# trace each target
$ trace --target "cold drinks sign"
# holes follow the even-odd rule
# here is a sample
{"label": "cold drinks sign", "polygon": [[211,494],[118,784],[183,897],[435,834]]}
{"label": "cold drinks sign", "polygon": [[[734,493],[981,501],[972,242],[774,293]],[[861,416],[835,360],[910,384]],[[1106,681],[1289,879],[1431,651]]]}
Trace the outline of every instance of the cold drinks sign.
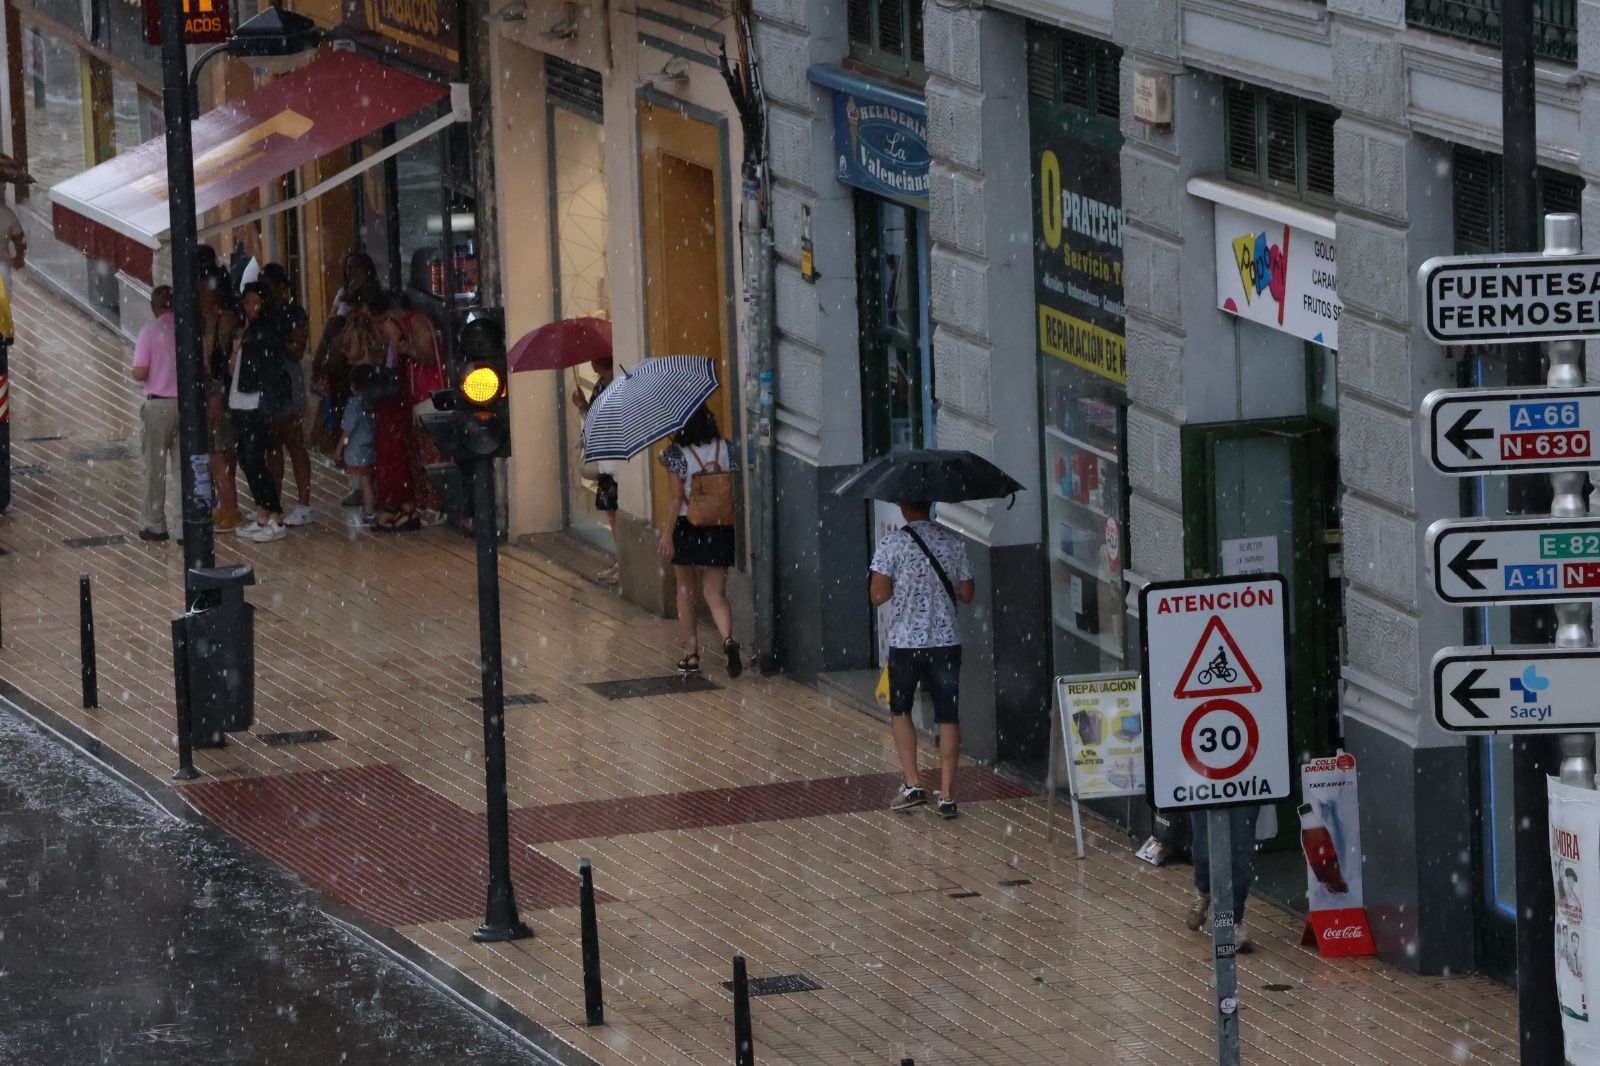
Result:
{"label": "cold drinks sign", "polygon": [[1283,577],[1267,574],[1193,582],[1150,584],[1141,593],[1141,634],[1148,681],[1144,689],[1146,745],[1146,794],[1157,810],[1201,809],[1260,804],[1289,797],[1292,780],[1289,753],[1285,622],[1287,602]]}

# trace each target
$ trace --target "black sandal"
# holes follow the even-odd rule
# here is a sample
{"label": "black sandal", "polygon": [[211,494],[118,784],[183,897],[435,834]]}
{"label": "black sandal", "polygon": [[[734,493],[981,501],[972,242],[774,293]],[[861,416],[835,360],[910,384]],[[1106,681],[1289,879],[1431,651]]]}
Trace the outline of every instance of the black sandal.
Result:
{"label": "black sandal", "polygon": [[741,648],[739,642],[731,637],[724,641],[723,647],[727,661],[727,671],[729,679],[736,679],[741,675],[743,667],[741,656]]}
{"label": "black sandal", "polygon": [[677,669],[680,675],[685,677],[700,673],[700,658],[697,652],[682,657],[677,664]]}
{"label": "black sandal", "polygon": [[414,509],[388,510],[376,520],[371,528],[377,533],[397,533],[418,531],[422,528],[421,517]]}

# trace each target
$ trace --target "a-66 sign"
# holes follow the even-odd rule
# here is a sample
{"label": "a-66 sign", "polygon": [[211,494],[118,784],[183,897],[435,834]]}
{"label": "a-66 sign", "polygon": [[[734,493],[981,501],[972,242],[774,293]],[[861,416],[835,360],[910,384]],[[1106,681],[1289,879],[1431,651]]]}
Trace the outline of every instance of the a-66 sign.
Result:
{"label": "a-66 sign", "polygon": [[162,43],[161,22],[161,4],[166,3],[182,3],[184,39],[186,44],[212,44],[225,42],[232,33],[230,0],[143,0],[144,37],[147,44],[157,46]]}
{"label": "a-66 sign", "polygon": [[1420,409],[1425,427],[1425,450],[1433,467],[1446,474],[1469,475],[1497,472],[1543,472],[1596,467],[1596,434],[1600,429],[1600,389],[1584,388],[1440,389],[1426,396]]}

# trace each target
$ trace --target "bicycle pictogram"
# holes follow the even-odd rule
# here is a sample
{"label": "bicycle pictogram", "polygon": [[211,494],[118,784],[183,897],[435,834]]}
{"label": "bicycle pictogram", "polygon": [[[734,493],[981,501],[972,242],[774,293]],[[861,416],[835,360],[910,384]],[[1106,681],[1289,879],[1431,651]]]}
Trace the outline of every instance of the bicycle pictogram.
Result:
{"label": "bicycle pictogram", "polygon": [[1202,685],[1211,684],[1214,680],[1223,683],[1230,683],[1236,680],[1238,676],[1237,670],[1230,665],[1227,658],[1225,649],[1219,646],[1217,653],[1210,661],[1206,667],[1200,671],[1196,677],[1197,682]]}

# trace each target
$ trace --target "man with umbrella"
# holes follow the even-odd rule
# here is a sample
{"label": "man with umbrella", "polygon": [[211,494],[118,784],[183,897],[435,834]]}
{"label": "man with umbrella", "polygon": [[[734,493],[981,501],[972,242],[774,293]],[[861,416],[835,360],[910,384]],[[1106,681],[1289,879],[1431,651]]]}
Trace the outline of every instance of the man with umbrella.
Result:
{"label": "man with umbrella", "polygon": [[986,460],[969,452],[921,450],[895,454],[872,462],[835,489],[837,495],[853,494],[899,503],[906,525],[881,539],[870,565],[870,601],[875,608],[888,603],[891,611],[888,661],[891,725],[903,782],[890,807],[903,813],[925,805],[928,797],[920,784],[916,730],[910,716],[919,686],[931,696],[939,737],[941,783],[936,808],[941,817],[952,819],[959,815],[953,789],[961,745],[958,714],[961,649],[957,603],[971,603],[976,587],[966,544],[956,533],[931,521],[932,500],[953,501],[993,498],[1016,491],[1020,485]]}

